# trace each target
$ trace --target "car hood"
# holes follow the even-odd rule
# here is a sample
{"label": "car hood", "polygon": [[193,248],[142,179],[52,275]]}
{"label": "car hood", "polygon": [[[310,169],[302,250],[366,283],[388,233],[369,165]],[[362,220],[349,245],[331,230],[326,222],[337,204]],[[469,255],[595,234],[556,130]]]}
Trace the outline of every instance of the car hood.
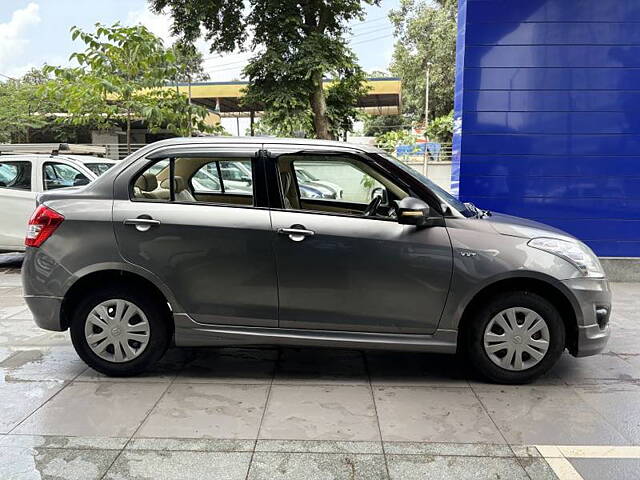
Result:
{"label": "car hood", "polygon": [[497,213],[493,213],[489,216],[482,218],[489,223],[495,231],[503,235],[525,238],[547,237],[571,240],[575,240],[575,237],[557,228],[538,222],[519,217]]}

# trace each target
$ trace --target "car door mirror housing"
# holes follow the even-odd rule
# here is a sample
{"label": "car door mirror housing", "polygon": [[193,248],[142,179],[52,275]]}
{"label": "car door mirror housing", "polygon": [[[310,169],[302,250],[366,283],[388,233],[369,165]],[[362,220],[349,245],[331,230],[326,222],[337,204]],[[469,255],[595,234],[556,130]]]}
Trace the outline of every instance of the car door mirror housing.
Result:
{"label": "car door mirror housing", "polygon": [[398,223],[406,225],[414,225],[420,227],[430,226],[430,207],[422,200],[412,197],[405,197],[403,200],[396,201],[397,207],[397,217]]}

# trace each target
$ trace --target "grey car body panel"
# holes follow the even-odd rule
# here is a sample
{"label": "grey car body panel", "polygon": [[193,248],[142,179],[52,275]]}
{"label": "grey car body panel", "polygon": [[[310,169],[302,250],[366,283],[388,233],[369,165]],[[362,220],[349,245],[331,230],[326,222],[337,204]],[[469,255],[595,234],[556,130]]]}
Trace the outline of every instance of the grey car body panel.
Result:
{"label": "grey car body panel", "polygon": [[[136,202],[115,200],[113,211],[113,222],[121,253],[125,260],[155,273],[180,301],[181,309],[197,321],[202,323],[277,326],[277,287],[276,268],[271,244],[273,234],[268,210],[264,209],[192,204],[149,202]],[[146,215],[162,223],[140,232],[134,225],[125,225],[123,220]]]}
{"label": "grey car body panel", "polygon": [[299,242],[293,241],[286,235],[279,235],[273,240],[277,262],[280,306],[280,327],[357,331],[431,334],[436,330],[447,296],[452,271],[451,246],[446,228],[440,227],[421,229],[391,221],[345,216],[275,210],[271,214],[274,230],[299,225],[316,233]]}
{"label": "grey car body panel", "polygon": [[[65,216],[65,221],[41,248],[27,248],[23,270],[24,294],[39,326],[60,331],[60,303],[73,284],[90,273],[118,269],[137,274],[156,284],[174,311],[176,345],[251,344],[273,343],[423,350],[455,352],[458,326],[466,307],[481,290],[501,280],[531,278],[551,284],[569,300],[576,315],[578,334],[577,356],[594,354],[604,348],[610,329],[597,326],[595,306],[611,305],[611,294],[606,279],[585,278],[571,263],[555,255],[527,246],[528,240],[541,235],[572,240],[572,236],[542,224],[500,214],[478,218],[446,217],[444,226],[417,229],[387,221],[246,207],[132,202],[128,199],[130,179],[150,162],[143,157],[160,156],[171,147],[171,154],[219,152],[231,149],[254,152],[264,148],[276,152],[331,150],[364,156],[379,151],[371,147],[332,142],[298,140],[205,138],[201,139],[172,139],[152,144],[132,154],[86,187],[42,194],[38,199]],[[145,242],[135,238],[137,229],[121,224],[125,217],[148,213],[163,218],[160,227]],[[314,241],[292,242],[276,230],[297,223],[319,231]],[[283,277],[278,325],[277,262],[281,257]],[[344,309],[328,308],[322,301],[337,296]],[[316,257],[301,270],[295,263],[311,253]],[[295,285],[295,276],[318,274],[303,285]],[[360,251],[351,243],[359,235],[365,237]],[[231,283],[227,300],[219,293]],[[353,293],[341,295],[340,288],[355,288]],[[213,245],[230,255],[225,259]],[[358,302],[368,302],[359,312]],[[222,234],[228,242],[217,242]],[[346,263],[346,251],[353,254]],[[231,268],[240,261],[242,267]]]}
{"label": "grey car body panel", "polygon": [[176,346],[243,345],[277,344],[290,345],[321,346],[337,346],[345,348],[391,349],[400,349],[410,351],[428,351],[438,353],[454,353],[456,349],[457,332],[453,330],[439,330],[432,335],[404,334],[393,334],[362,332],[284,328],[270,328],[199,324],[183,314],[174,315]]}

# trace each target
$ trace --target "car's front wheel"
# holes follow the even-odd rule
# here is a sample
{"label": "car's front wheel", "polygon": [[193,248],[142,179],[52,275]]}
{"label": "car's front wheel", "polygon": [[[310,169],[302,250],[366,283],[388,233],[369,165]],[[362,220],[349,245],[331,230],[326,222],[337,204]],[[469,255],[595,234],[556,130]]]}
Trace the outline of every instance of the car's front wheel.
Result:
{"label": "car's front wheel", "polygon": [[553,304],[538,294],[527,291],[514,291],[491,299],[475,313],[468,331],[467,340],[467,352],[473,367],[481,374],[492,381],[509,384],[527,383],[542,375],[554,365],[564,350],[565,344],[565,329],[563,321],[558,311]]}
{"label": "car's front wheel", "polygon": [[152,296],[141,293],[129,292],[123,288],[110,288],[89,295],[82,300],[73,311],[70,326],[72,342],[78,354],[90,367],[104,374],[112,376],[131,376],[142,372],[162,357],[169,345],[171,335],[166,308]]}

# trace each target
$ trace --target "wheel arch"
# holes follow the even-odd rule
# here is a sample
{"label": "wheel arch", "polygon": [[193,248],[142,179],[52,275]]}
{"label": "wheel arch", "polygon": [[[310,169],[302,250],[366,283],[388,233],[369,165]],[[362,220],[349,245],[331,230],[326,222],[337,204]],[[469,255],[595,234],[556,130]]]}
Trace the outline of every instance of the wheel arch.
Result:
{"label": "wheel arch", "polygon": [[550,301],[559,312],[564,324],[566,336],[566,347],[572,352],[577,348],[578,326],[577,317],[579,313],[559,282],[550,282],[539,278],[529,277],[511,277],[495,281],[485,286],[476,292],[464,308],[458,326],[458,337],[457,341],[458,349],[465,344],[465,336],[480,303],[507,291],[527,291],[535,293]]}
{"label": "wheel arch", "polygon": [[[79,277],[68,287],[62,301],[60,312],[60,322],[63,330],[69,328],[72,314],[75,307],[83,296],[91,291],[95,291],[98,285],[125,285],[138,291],[143,291],[154,298],[161,304],[166,307],[167,314],[167,318],[172,320],[172,313],[175,309],[173,304],[161,288],[152,281],[138,273],[123,269],[113,268],[96,270]],[[173,331],[173,321],[171,320],[171,327]]]}

